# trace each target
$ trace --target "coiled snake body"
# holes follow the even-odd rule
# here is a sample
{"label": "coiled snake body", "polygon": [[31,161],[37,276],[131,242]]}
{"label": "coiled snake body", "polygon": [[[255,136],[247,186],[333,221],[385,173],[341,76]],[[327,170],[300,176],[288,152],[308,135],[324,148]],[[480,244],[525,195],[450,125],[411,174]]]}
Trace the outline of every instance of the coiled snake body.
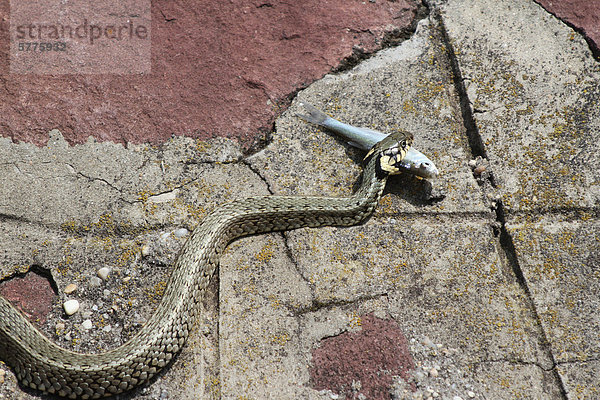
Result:
{"label": "coiled snake body", "polygon": [[372,213],[381,195],[388,175],[398,173],[398,165],[412,143],[412,134],[398,131],[377,143],[367,155],[360,188],[353,196],[344,198],[324,197],[268,196],[243,199],[222,206],[209,215],[196,229],[182,248],[173,268],[167,288],[157,309],[140,331],[123,345],[107,352],[96,354],[76,353],[59,347],[48,340],[6,300],[0,296],[0,358],[12,367],[22,385],[41,391],[71,398],[98,398],[124,392],[146,382],[170,362],[184,345],[197,311],[197,306],[218,264],[220,254],[231,241],[242,236],[307,227],[336,226],[351,226],[364,222]]}

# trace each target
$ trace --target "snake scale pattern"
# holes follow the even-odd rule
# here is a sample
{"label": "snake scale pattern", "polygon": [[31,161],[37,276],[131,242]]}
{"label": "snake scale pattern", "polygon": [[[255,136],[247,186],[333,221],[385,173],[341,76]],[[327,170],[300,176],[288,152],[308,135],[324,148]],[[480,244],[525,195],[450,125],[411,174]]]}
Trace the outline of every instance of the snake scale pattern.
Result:
{"label": "snake scale pattern", "polygon": [[352,197],[330,197],[270,196],[245,198],[219,207],[199,224],[181,250],[173,267],[166,290],[157,309],[138,333],[123,345],[107,352],[96,354],[76,353],[59,347],[51,342],[5,299],[0,296],[0,358],[12,367],[17,378],[22,385],[39,391],[70,398],[94,399],[124,392],[147,382],[172,360],[185,343],[198,309],[197,304],[201,299],[217,267],[220,255],[231,241],[243,236],[308,227],[357,225],[368,219],[374,210],[385,186],[388,175],[398,173],[398,166],[413,141],[412,134],[405,132],[396,132],[375,145],[367,155],[360,188]]}

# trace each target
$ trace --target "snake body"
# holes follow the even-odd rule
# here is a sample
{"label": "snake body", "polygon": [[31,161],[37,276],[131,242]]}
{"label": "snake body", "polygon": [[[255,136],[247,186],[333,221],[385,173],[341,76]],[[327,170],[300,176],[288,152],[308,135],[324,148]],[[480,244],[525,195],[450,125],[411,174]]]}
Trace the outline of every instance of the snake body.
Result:
{"label": "snake body", "polygon": [[62,348],[52,343],[6,300],[0,296],[0,358],[10,365],[21,385],[41,391],[70,398],[94,399],[127,391],[148,381],[172,360],[185,343],[198,309],[197,304],[201,299],[217,267],[220,255],[231,241],[243,236],[308,227],[337,226],[350,226],[362,223],[372,214],[382,193],[388,175],[398,173],[398,166],[412,143],[412,134],[399,131],[378,142],[367,155],[361,185],[353,197],[330,197],[270,196],[245,198],[219,207],[199,224],[181,250],[174,264],[167,288],[156,311],[142,328],[126,343],[110,351],[96,354],[76,353]]}

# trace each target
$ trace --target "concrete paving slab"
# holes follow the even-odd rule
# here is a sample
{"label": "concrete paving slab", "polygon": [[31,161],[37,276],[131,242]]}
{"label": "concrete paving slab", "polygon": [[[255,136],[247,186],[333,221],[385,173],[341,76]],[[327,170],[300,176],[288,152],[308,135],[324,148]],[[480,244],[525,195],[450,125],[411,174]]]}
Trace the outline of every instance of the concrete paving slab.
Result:
{"label": "concrete paving slab", "polygon": [[527,1],[448,1],[442,8],[442,14],[471,105],[484,154],[489,159],[497,187],[501,194],[505,209],[511,212],[520,210],[556,209],[576,207],[596,207],[600,202],[600,176],[597,171],[600,160],[600,84],[600,65],[594,60],[588,47],[582,37],[535,3]]}
{"label": "concrete paving slab", "polygon": [[514,219],[507,228],[513,237],[521,268],[536,306],[537,311],[568,393],[574,398],[595,398],[600,392],[600,386],[596,378],[600,372],[598,368],[600,320],[596,312],[600,306],[600,279],[597,267],[600,263],[600,222],[596,219],[560,217],[555,215],[527,218]]}
{"label": "concrete paving slab", "polygon": [[501,233],[502,241],[515,272],[532,302],[560,380],[562,398],[596,398],[598,394],[597,374],[598,321],[595,316],[598,305],[598,276],[594,271],[598,261],[598,225],[600,201],[600,149],[598,145],[600,122],[599,97],[600,67],[581,36],[532,2],[518,1],[488,1],[477,2],[447,1],[441,7],[443,20],[454,49],[456,64],[464,81],[464,95],[468,97],[473,123],[469,133],[480,141],[479,155],[487,159],[491,177],[483,189],[497,192],[500,199],[499,220],[506,221]]}

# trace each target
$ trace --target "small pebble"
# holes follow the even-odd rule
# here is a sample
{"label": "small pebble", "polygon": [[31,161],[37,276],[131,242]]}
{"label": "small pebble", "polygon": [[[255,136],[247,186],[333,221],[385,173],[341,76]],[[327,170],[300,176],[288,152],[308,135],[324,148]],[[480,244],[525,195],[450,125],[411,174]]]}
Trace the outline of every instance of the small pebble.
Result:
{"label": "small pebble", "polygon": [[180,238],[186,236],[189,232],[187,229],[183,228],[178,228],[180,229],[176,229],[173,233],[175,237]]}
{"label": "small pebble", "polygon": [[103,294],[106,297],[108,297],[110,294],[111,293],[110,290],[106,289],[104,289]]}
{"label": "small pebble", "polygon": [[437,369],[435,368],[431,368],[430,372],[429,370],[429,375],[433,377],[437,377],[439,374]]}
{"label": "small pebble", "polygon": [[100,286],[101,282],[101,279],[98,277],[96,276],[94,276],[90,278],[90,285],[95,287]]}
{"label": "small pebble", "polygon": [[108,333],[109,332],[113,329],[112,328],[110,325],[107,325],[103,327],[103,331]]}
{"label": "small pebble", "polygon": [[5,380],[5,372],[4,370],[0,370],[0,384],[3,384]]}
{"label": "small pebble", "polygon": [[91,318],[92,314],[91,311],[85,311],[81,313],[81,315],[82,319],[87,319]]}
{"label": "small pebble", "polygon": [[486,166],[484,165],[478,165],[474,170],[474,174],[476,175],[480,175],[486,170]]}
{"label": "small pebble", "polygon": [[476,394],[472,391],[468,391],[467,394],[470,398],[474,398]]}
{"label": "small pebble", "polygon": [[130,278],[132,277],[128,276],[124,278],[123,277],[123,282],[126,283],[130,281],[132,279]]}
{"label": "small pebble", "polygon": [[87,319],[83,321],[82,325],[83,329],[84,329],[88,330],[92,328],[92,321],[89,319]]}
{"label": "small pebble", "polygon": [[80,307],[79,302],[76,300],[67,300],[63,305],[66,314],[70,316],[71,315],[72,315],[78,311]]}
{"label": "small pebble", "polygon": [[423,341],[422,339],[422,344],[429,348],[436,351],[437,347],[430,338],[426,337],[424,337]]}
{"label": "small pebble", "polygon": [[92,307],[93,312],[94,311],[98,311],[99,308],[98,305],[94,304]]}
{"label": "small pebble", "polygon": [[459,396],[455,396],[454,395],[453,400],[464,400]]}
{"label": "small pebble", "polygon": [[142,246],[141,251],[142,256],[148,256],[150,253],[150,246],[146,244]]}
{"label": "small pebble", "polygon": [[102,280],[106,280],[107,279],[110,272],[110,269],[106,267],[101,267],[97,272],[98,278],[99,276]]}
{"label": "small pebble", "polygon": [[65,287],[64,292],[66,294],[70,294],[77,290],[77,285],[72,283],[70,284],[69,284]]}
{"label": "small pebble", "polygon": [[65,324],[61,322],[57,322],[59,323],[56,323],[55,329],[58,331],[63,331],[65,328]]}
{"label": "small pebble", "polygon": [[478,162],[474,159],[473,159],[468,162],[469,167],[474,168],[476,167],[477,163]]}

